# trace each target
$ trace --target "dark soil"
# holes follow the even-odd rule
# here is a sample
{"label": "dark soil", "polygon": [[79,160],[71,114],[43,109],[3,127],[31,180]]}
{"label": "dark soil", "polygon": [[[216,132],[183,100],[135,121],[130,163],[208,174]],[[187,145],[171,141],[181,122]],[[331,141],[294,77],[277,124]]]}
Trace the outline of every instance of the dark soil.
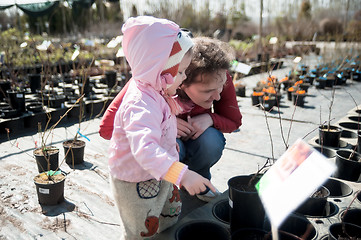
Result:
{"label": "dark soil", "polygon": [[42,173],[35,176],[34,181],[41,184],[53,184],[59,182],[60,182],[66,177],[62,174],[54,175],[49,177],[45,174],[47,173]]}
{"label": "dark soil", "polygon": [[[59,149],[55,147],[51,146],[47,146],[45,152],[48,154],[46,155],[51,155],[55,153],[59,152]],[[35,154],[33,155],[43,156],[43,153],[42,148],[37,148],[39,149],[35,149],[33,153]]]}
{"label": "dark soil", "polygon": [[63,146],[70,148],[69,147],[77,148],[82,147],[85,145],[85,142],[80,140],[69,140],[65,142],[64,141]]}

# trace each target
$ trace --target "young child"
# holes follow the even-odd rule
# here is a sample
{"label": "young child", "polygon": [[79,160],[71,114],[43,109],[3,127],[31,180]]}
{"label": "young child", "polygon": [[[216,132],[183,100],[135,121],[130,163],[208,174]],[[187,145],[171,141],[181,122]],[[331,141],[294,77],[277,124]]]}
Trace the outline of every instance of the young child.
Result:
{"label": "young child", "polygon": [[113,193],[125,230],[124,239],[147,239],[176,223],[181,209],[181,202],[177,186],[182,186],[192,195],[200,193],[208,187],[215,192],[214,186],[207,179],[188,169],[186,165],[180,163],[176,145],[176,136],[177,132],[175,115],[182,109],[171,96],[175,94],[176,90],[185,78],[185,71],[191,59],[192,40],[173,22],[148,16],[141,16],[128,19],[122,27],[123,37],[123,50],[132,72],[132,79],[130,80],[114,119],[114,128],[110,143],[109,156],[110,180]]}

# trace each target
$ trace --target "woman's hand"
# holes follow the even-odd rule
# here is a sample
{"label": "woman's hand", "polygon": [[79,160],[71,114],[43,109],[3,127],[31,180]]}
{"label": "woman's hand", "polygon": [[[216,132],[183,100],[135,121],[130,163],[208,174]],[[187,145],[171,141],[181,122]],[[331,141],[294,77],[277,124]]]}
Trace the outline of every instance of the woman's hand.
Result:
{"label": "woman's hand", "polygon": [[185,188],[190,195],[193,195],[198,194],[205,191],[207,186],[212,192],[216,193],[215,192],[217,191],[215,187],[213,186],[209,180],[203,177],[197,173],[191,170],[187,169],[182,178],[180,185]]}
{"label": "woman's hand", "polygon": [[183,140],[188,140],[192,135],[192,133],[194,130],[193,126],[189,123],[180,118],[177,118],[177,138],[181,138]]}
{"label": "woman's hand", "polygon": [[188,123],[190,123],[194,130],[192,131],[191,136],[192,134],[191,139],[196,139],[208,128],[213,125],[213,121],[210,115],[206,113],[205,114],[201,114],[193,117],[188,117]]}

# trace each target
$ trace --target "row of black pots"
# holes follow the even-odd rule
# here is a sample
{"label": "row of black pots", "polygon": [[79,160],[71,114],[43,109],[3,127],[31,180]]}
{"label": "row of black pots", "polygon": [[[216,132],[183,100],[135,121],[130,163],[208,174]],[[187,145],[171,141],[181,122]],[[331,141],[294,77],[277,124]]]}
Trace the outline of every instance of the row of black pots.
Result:
{"label": "row of black pots", "polygon": [[[48,183],[38,182],[39,176],[46,176],[46,174],[52,171],[59,171],[59,149],[52,146],[48,146],[44,151],[40,148],[34,150],[33,154],[35,157],[39,173],[34,179],[34,182],[36,186],[39,204],[46,205],[56,205],[60,203],[64,200],[64,189],[65,174],[61,173],[64,177],[58,181],[51,181]],[[70,167],[74,168],[75,166],[84,162],[84,156],[85,142],[81,140],[71,140],[63,142],[64,153],[65,157],[65,161]]]}
{"label": "row of black pots", "polygon": [[[318,142],[321,148],[326,147],[336,148],[337,150],[335,155],[336,157],[335,162],[337,166],[337,170],[334,174],[335,177],[346,180],[351,181],[358,181],[361,176],[361,134],[360,130],[359,116],[348,116],[357,121],[351,122],[340,122],[339,126],[333,125],[324,125],[319,127],[319,137]],[[347,135],[342,133],[349,133],[350,137],[357,136],[357,141],[356,146],[353,146],[351,150],[345,149],[341,146],[342,142],[341,139],[341,135]],[[350,129],[350,131],[345,129],[346,128]]]}
{"label": "row of black pots", "polygon": [[[241,239],[272,239],[270,223],[265,215],[262,209],[260,214],[258,210],[257,198],[258,194],[248,186],[250,180],[254,175],[248,176],[237,176],[228,180],[229,190],[229,199],[222,199],[214,204],[212,210],[213,214],[219,222],[208,220],[193,220],[180,225],[175,234],[175,239],[180,240],[187,239],[230,239],[234,240]],[[279,239],[317,239],[323,236],[317,236],[318,233],[313,225],[305,216],[298,214],[291,214],[278,229]],[[342,213],[342,221],[337,223],[331,222],[328,228],[328,239],[338,239],[338,236],[345,236],[344,231],[348,236],[357,237],[361,237],[361,209],[350,208]],[[322,189],[326,189],[326,195],[337,199],[348,196],[352,193],[352,189],[345,183],[331,177],[324,185]],[[244,215],[235,215],[235,205],[243,206],[244,209],[238,208],[236,212],[246,214]],[[331,208],[331,214],[335,214],[338,210],[337,205]],[[359,192],[357,201],[361,201],[361,195]],[[253,200],[246,200],[247,196]],[[256,201],[255,205],[249,202]],[[244,224],[237,227],[236,224]],[[345,228],[340,227],[343,223]],[[314,216],[318,218],[325,216]],[[238,220],[241,218],[245,219],[242,221]],[[236,200],[243,202],[234,202]],[[227,226],[230,226],[230,232]]]}
{"label": "row of black pots", "polygon": [[[45,156],[41,148],[37,148],[33,153],[35,157],[38,168],[39,173],[51,170],[56,171],[59,167],[59,149],[51,146],[50,147],[46,147],[45,152]],[[81,140],[71,140],[63,142],[64,153],[67,164],[71,165],[75,165],[80,164],[84,162],[84,154],[85,142]]]}

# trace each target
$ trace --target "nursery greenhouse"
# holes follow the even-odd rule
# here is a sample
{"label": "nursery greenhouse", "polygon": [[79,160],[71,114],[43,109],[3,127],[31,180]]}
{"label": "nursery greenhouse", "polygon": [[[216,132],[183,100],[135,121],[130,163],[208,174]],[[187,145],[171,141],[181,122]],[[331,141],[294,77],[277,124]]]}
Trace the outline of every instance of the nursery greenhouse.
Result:
{"label": "nursery greenhouse", "polygon": [[[361,6],[359,0],[277,0],[271,1],[231,0],[156,0],[0,0],[0,239],[150,239],[179,240],[204,239],[227,240],[250,239],[304,239],[311,240],[344,239],[361,240]],[[141,77],[138,69],[151,68],[146,77],[161,81],[159,88]],[[135,22],[144,24],[132,40],[129,29]],[[155,34],[152,28],[161,22],[160,33],[168,31],[168,35]],[[189,176],[197,176],[197,182],[188,183]],[[134,64],[141,54],[143,63]],[[172,225],[163,219],[172,219]],[[187,58],[190,64],[184,67]]]}

